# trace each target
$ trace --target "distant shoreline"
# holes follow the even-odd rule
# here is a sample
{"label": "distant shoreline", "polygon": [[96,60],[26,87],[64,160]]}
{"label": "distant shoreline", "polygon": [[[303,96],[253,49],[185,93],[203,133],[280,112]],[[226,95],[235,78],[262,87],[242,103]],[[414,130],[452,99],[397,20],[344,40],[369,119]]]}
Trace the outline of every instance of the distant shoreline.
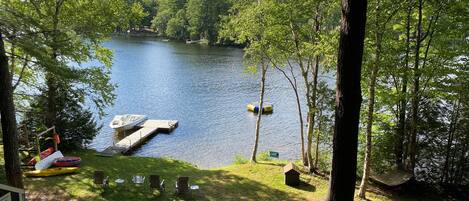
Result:
{"label": "distant shoreline", "polygon": [[[111,36],[130,37],[152,38],[156,38],[158,39],[171,41],[182,42],[187,42],[184,40],[180,40],[161,36],[156,32],[149,30],[143,30],[141,31],[120,32],[115,32],[111,34]],[[218,43],[214,44],[208,44],[205,40],[201,39],[203,40],[196,40],[199,41],[203,41],[201,42],[194,42],[190,44],[195,44],[206,45],[216,47],[224,47],[239,48],[241,49],[245,47],[245,45],[233,44],[222,44]]]}

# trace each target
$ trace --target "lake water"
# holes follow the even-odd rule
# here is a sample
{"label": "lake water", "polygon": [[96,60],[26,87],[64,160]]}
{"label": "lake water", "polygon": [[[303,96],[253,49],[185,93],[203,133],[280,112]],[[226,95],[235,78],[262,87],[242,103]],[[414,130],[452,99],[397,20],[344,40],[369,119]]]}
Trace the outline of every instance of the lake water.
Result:
{"label": "lake water", "polygon": [[[258,75],[246,73],[243,63],[243,53],[241,49],[187,44],[175,42],[163,42],[155,39],[135,38],[115,38],[104,45],[114,51],[114,64],[112,70],[112,82],[118,84],[116,104],[107,109],[107,115],[102,120],[103,128],[90,145],[94,149],[101,150],[113,144],[114,134],[108,125],[113,116],[119,114],[144,114],[153,119],[179,120],[179,127],[170,134],[157,134],[132,154],[137,156],[166,157],[187,161],[203,168],[219,167],[232,164],[236,154],[244,155],[247,159],[253,147],[256,116],[246,110],[246,104],[258,100],[260,87]],[[280,159],[299,159],[300,146],[299,125],[294,94],[287,82],[279,72],[272,70],[268,74],[265,100],[274,103],[274,114],[263,116],[260,139],[260,151],[272,150],[280,153]]]}

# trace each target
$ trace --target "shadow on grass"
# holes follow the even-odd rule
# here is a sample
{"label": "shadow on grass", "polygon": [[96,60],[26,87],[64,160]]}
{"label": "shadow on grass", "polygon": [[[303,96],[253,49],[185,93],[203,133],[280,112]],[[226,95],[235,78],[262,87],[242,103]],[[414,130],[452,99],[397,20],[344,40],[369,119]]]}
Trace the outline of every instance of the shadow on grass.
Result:
{"label": "shadow on grass", "polygon": [[[255,199],[262,200],[303,200],[304,198],[298,193],[276,189],[254,180],[239,176],[225,170],[201,170],[188,163],[169,159],[161,159],[138,157],[127,157],[123,156],[109,157],[103,157],[95,156],[93,151],[79,151],[69,155],[79,155],[82,159],[82,166],[78,174],[41,178],[26,178],[25,181],[28,191],[35,192],[41,192],[43,196],[49,198],[45,200],[56,200],[53,189],[60,189],[69,194],[73,198],[77,200],[192,200],[251,200]],[[174,195],[176,179],[180,176],[188,176],[190,185],[198,185],[200,189],[191,191],[187,196],[178,196]],[[154,192],[149,188],[148,177],[153,174],[158,175],[165,180],[166,187],[166,191],[156,197]],[[110,186],[106,190],[95,186],[92,179],[94,170],[103,170],[106,175],[110,177]],[[135,175],[142,175],[146,176],[145,183],[141,185],[136,185],[131,182],[131,178]],[[315,187],[304,182],[298,189],[311,192],[316,191]],[[123,186],[116,186],[114,180],[120,177],[126,181]]]}
{"label": "shadow on grass", "polygon": [[300,190],[311,192],[315,192],[316,191],[316,187],[307,182],[303,181],[300,181],[300,182],[299,186],[293,187]]}

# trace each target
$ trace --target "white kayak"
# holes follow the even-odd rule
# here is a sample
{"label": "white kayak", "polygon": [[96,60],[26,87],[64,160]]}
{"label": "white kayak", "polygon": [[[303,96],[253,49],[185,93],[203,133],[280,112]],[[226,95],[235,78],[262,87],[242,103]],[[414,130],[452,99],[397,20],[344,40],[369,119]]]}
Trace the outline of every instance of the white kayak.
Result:
{"label": "white kayak", "polygon": [[41,160],[35,164],[35,169],[38,170],[43,170],[49,168],[51,166],[55,159],[59,158],[64,157],[62,153],[59,151],[57,151],[52,154]]}
{"label": "white kayak", "polygon": [[114,116],[113,120],[110,122],[109,126],[119,132],[120,131],[127,130],[131,129],[137,125],[147,120],[147,117],[144,115],[127,114],[123,115],[118,115]]}

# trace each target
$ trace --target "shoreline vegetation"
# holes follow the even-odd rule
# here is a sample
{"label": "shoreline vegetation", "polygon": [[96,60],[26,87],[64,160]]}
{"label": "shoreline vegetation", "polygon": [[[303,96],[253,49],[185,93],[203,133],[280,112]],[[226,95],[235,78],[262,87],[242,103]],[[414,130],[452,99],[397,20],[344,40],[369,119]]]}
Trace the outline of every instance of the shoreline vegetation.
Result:
{"label": "shoreline vegetation", "polygon": [[222,47],[241,48],[245,48],[246,45],[242,44],[237,44],[232,42],[226,41],[223,43],[218,42],[216,43],[212,43],[207,39],[203,38],[195,40],[186,39],[170,38],[172,37],[163,36],[156,31],[150,28],[146,27],[145,28],[129,30],[125,31],[116,31],[111,34],[112,37],[116,36],[121,37],[125,37],[146,38],[154,38],[159,39],[162,41],[168,42],[169,41],[184,42],[187,44],[192,44],[207,45],[213,47]]}
{"label": "shoreline vegetation", "polygon": [[[166,158],[158,158],[125,156],[103,157],[95,155],[95,151],[83,149],[66,153],[82,157],[82,163],[78,173],[51,177],[39,178],[24,177],[28,200],[156,200],[217,200],[321,200],[327,195],[328,178],[301,173],[301,185],[297,187],[286,186],[283,182],[283,166],[288,162],[277,160],[271,161],[259,160],[257,164],[246,163],[242,164],[235,164],[220,168],[212,169],[200,169],[193,165],[183,161]],[[445,198],[437,195],[428,190],[411,193],[404,193],[397,190],[390,190],[382,189],[376,186],[371,186],[368,200],[379,201],[397,200],[408,201],[433,200],[446,200]],[[174,185],[178,176],[188,176],[190,185],[198,185],[201,189],[192,191],[185,197],[176,197]],[[150,189],[148,179],[150,174],[156,174],[165,179],[166,191],[161,194]],[[95,170],[102,170],[110,179],[110,186],[105,189],[94,186],[92,175]],[[130,178],[135,175],[142,175],[147,178],[142,186],[131,183]],[[114,181],[118,178],[125,179],[124,186],[117,186]],[[3,171],[0,175],[0,182],[5,182]],[[0,166],[4,166],[4,161],[0,159]],[[0,149],[0,155],[3,156],[3,149]]]}

